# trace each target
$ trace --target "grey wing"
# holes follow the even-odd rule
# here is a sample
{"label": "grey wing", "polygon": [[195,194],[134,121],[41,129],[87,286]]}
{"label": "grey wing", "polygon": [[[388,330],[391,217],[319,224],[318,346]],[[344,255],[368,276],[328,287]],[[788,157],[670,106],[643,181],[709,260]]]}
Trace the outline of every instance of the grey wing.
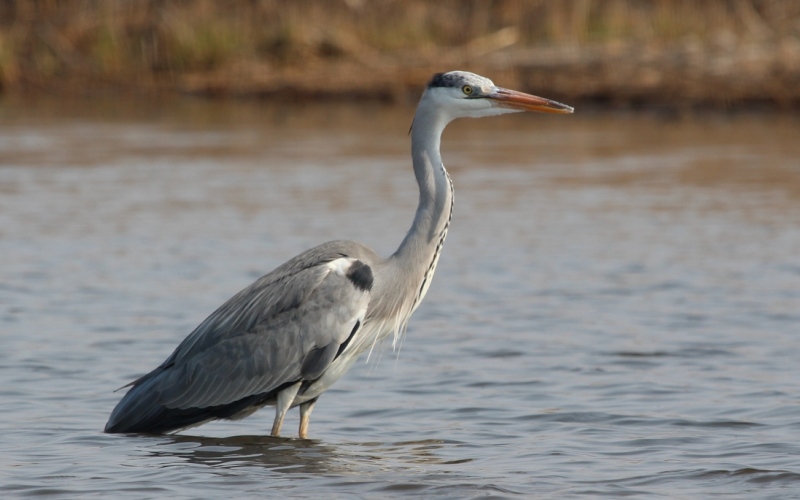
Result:
{"label": "grey wing", "polygon": [[[213,346],[238,335],[245,335],[259,325],[284,312],[293,310],[305,304],[330,270],[335,268],[341,277],[342,272],[349,273],[350,283],[339,291],[328,289],[329,294],[346,294],[354,286],[359,291],[369,291],[372,284],[371,268],[367,265],[378,258],[370,249],[354,242],[344,241],[332,241],[306,251],[261,278],[234,296],[221,306],[205,320],[181,343],[161,367],[181,362]],[[348,262],[358,260],[360,265],[347,269],[340,268]],[[340,267],[329,267],[333,262],[338,262]],[[343,301],[349,300],[343,295],[338,298]],[[138,384],[138,380],[130,385]]]}
{"label": "grey wing", "polygon": [[[361,287],[351,277],[357,273],[369,273],[369,267],[353,258],[340,258],[330,262],[306,269],[260,290],[238,307],[220,311],[219,317],[214,317],[208,326],[217,326],[216,333],[230,325],[246,324],[248,328],[236,330],[221,336],[217,334],[211,346],[207,339],[197,339],[186,352],[179,352],[171,370],[165,374],[158,388],[160,403],[168,408],[201,408],[228,404],[251,395],[267,393],[287,383],[318,378],[331,363],[341,346],[364,320],[369,302],[369,287]],[[284,308],[274,308],[265,316],[259,304],[268,303],[271,295],[291,298]]]}
{"label": "grey wing", "polygon": [[199,337],[175,354],[173,368],[163,375],[157,389],[160,403],[168,408],[201,408],[228,404],[248,396],[270,392],[286,383],[318,378],[333,360],[339,348],[364,319],[369,301],[369,287],[360,286],[352,278],[357,272],[368,273],[369,267],[355,259],[342,257],[329,262],[306,268],[243,296],[231,299],[235,304],[221,308],[198,328],[209,328],[198,333]]}
{"label": "grey wing", "polygon": [[166,432],[195,425],[214,418],[230,418],[252,406],[262,404],[283,386],[302,380],[312,380],[322,374],[365,319],[373,279],[370,267],[357,257],[371,261],[377,257],[363,246],[350,242],[329,242],[301,254],[260,279],[230,299],[195,329],[159,367],[132,383],[132,387],[115,407],[105,428],[106,432]]}

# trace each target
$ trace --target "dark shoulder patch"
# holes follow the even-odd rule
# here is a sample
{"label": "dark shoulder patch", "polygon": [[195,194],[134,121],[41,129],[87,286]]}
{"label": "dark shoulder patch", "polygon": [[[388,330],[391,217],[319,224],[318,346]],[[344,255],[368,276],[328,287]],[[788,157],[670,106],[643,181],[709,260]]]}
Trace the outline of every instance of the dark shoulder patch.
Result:
{"label": "dark shoulder patch", "polygon": [[355,261],[350,267],[346,275],[349,280],[353,283],[355,287],[363,291],[370,291],[373,284],[373,275],[370,267],[362,262],[360,261]]}

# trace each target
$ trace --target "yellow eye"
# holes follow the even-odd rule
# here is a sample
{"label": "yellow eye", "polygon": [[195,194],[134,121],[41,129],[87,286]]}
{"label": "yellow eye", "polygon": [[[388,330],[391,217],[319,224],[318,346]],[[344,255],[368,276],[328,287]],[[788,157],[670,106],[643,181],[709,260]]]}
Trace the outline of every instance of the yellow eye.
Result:
{"label": "yellow eye", "polygon": [[469,85],[464,85],[462,88],[462,92],[466,95],[471,95],[473,92],[473,88]]}

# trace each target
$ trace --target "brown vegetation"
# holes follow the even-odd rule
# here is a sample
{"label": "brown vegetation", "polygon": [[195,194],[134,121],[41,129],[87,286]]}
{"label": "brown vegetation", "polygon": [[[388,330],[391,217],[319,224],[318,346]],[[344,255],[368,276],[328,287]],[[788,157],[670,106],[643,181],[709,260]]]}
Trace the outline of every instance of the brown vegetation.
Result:
{"label": "brown vegetation", "polygon": [[576,103],[588,100],[625,104],[644,103],[679,106],[765,102],[788,108],[800,104],[800,0],[584,0],[564,1],[536,0],[329,0],[226,0],[140,0],[135,2],[94,0],[7,0],[0,4],[0,86],[6,92],[38,92],[89,93],[109,89],[143,92],[178,91],[199,94],[293,98],[346,97],[402,101],[415,94],[431,72],[457,68],[486,73],[502,83]]}

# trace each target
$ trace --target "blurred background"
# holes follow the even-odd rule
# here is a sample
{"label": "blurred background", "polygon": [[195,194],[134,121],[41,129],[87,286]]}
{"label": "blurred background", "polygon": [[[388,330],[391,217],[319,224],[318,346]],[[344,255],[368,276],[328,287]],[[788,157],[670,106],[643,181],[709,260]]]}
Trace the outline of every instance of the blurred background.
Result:
{"label": "blurred background", "polygon": [[[800,0],[438,0],[222,1],[200,0],[0,0],[0,448],[0,496],[64,498],[231,498],[231,493],[299,498],[621,498],[784,498],[800,490],[800,341]],[[238,422],[214,422],[175,436],[106,436],[101,430],[121,394],[112,391],[156,367],[219,304],[291,256],[332,238],[362,241],[382,255],[392,254],[410,225],[419,195],[410,166],[408,133],[417,99],[433,72],[474,70],[501,85],[565,102],[577,109],[574,115],[517,114],[452,123],[444,133],[441,152],[456,189],[452,226],[429,294],[412,319],[401,351],[380,345],[320,399],[311,422],[311,440],[269,438],[270,409]],[[285,425],[290,436],[296,428],[296,410]]]}
{"label": "blurred background", "polygon": [[0,5],[0,86],[3,92],[53,92],[85,95],[108,90],[135,92],[176,92],[215,96],[253,96],[282,99],[332,98],[369,99],[397,102],[413,101],[432,72],[460,68],[488,74],[507,86],[534,91],[578,105],[587,102],[616,106],[646,106],[652,103],[668,107],[766,105],[777,108],[795,108],[800,100],[800,2],[796,0],[577,0],[573,1],[519,0],[468,1],[377,0],[285,1],[144,0],[133,2],[89,0],[4,0]]}

